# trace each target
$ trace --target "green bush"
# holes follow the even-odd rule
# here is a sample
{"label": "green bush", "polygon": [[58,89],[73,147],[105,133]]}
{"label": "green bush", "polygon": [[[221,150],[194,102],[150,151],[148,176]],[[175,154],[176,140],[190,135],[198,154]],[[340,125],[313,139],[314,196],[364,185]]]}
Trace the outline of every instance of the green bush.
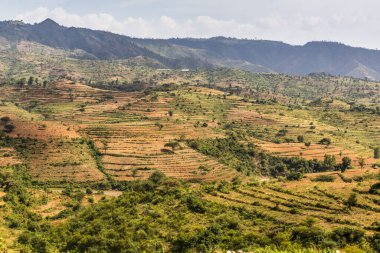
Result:
{"label": "green bush", "polygon": [[335,177],[331,175],[320,175],[312,179],[312,181],[319,182],[333,182],[335,181]]}
{"label": "green bush", "polygon": [[364,240],[365,235],[363,231],[356,229],[348,227],[342,227],[336,229],[332,231],[331,236],[332,239],[341,246],[344,246],[350,244],[357,244]]}
{"label": "green bush", "polygon": [[301,180],[304,176],[304,174],[300,172],[292,172],[288,174],[286,178],[287,178],[287,180],[293,181],[297,181]]}

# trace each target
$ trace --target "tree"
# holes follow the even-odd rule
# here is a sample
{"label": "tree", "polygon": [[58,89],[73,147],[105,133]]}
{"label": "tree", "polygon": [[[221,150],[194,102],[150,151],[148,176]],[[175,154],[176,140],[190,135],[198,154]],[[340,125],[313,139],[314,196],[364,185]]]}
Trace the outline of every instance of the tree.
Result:
{"label": "tree", "polygon": [[137,177],[138,171],[138,169],[137,168],[133,168],[131,171],[131,174],[133,178]]}
{"label": "tree", "polygon": [[287,180],[292,181],[297,181],[301,180],[304,176],[303,173],[299,172],[291,172],[286,176]]}
{"label": "tree", "polygon": [[324,138],[320,140],[319,143],[319,144],[326,145],[327,146],[331,144],[331,139],[329,138]]}
{"label": "tree", "polygon": [[351,158],[347,157],[343,157],[342,160],[342,162],[339,167],[340,167],[341,172],[344,173],[346,170],[351,168],[351,162],[352,162]]}
{"label": "tree", "polygon": [[334,155],[329,155],[325,154],[324,159],[323,165],[327,168],[325,169],[331,170],[335,168],[336,164],[336,159]]}
{"label": "tree", "polygon": [[91,188],[86,188],[86,194],[89,195],[93,194],[93,192]]}
{"label": "tree", "polygon": [[365,159],[362,157],[361,156],[358,160],[358,163],[361,168],[362,170],[363,168],[366,164],[365,163]]}
{"label": "tree", "polygon": [[158,130],[162,130],[163,126],[164,127],[161,123],[157,122],[156,121],[155,126],[156,126],[160,129]]}
{"label": "tree", "polygon": [[376,159],[380,159],[380,147],[376,147],[375,149],[374,147],[374,158]]}
{"label": "tree", "polygon": [[163,146],[172,148],[172,152],[173,151],[177,148],[180,147],[179,143],[177,142],[169,142],[167,143]]}
{"label": "tree", "polygon": [[294,141],[293,139],[289,138],[285,138],[285,142],[289,144]]}
{"label": "tree", "polygon": [[355,193],[351,193],[351,194],[345,203],[349,208],[353,206],[356,206],[358,201],[357,196],[357,194]]}
{"label": "tree", "polygon": [[376,184],[372,185],[369,191],[370,194],[373,194],[380,193],[380,182],[378,183],[374,183]]}
{"label": "tree", "polygon": [[304,142],[304,136],[300,135],[297,137],[298,142],[300,142],[300,143]]}
{"label": "tree", "polygon": [[103,146],[104,150],[105,155],[107,153],[108,145],[108,141],[104,139],[102,139],[101,142]]}
{"label": "tree", "polygon": [[34,82],[34,78],[31,76],[30,75],[28,82],[28,86],[32,86]]}
{"label": "tree", "polygon": [[18,82],[19,87],[24,87],[26,83],[26,78],[21,78]]}
{"label": "tree", "polygon": [[173,112],[174,111],[170,110],[169,109],[168,114],[171,118],[173,116]]}
{"label": "tree", "polygon": [[165,180],[166,176],[162,172],[158,171],[154,171],[156,172],[153,172],[149,178],[149,181],[154,182],[152,183],[158,184]]}

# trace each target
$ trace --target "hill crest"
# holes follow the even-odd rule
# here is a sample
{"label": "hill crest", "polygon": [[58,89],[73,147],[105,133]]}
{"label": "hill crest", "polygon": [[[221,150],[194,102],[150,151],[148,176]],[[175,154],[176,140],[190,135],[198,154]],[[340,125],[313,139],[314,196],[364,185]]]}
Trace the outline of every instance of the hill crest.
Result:
{"label": "hill crest", "polygon": [[147,57],[159,62],[169,68],[199,68],[222,67],[237,68],[255,72],[283,73],[287,74],[304,75],[322,72],[334,75],[339,75],[380,80],[380,51],[369,49],[348,46],[337,42],[315,41],[309,42],[302,46],[296,46],[277,41],[240,39],[223,37],[215,37],[207,39],[182,38],[174,39],[144,39],[134,38],[109,32],[81,28],[61,26],[52,19],[46,19],[40,23],[34,24],[26,24],[19,21],[6,21],[0,22],[0,37],[12,42],[25,40],[45,45],[50,47],[68,50],[80,49],[97,59],[104,60],[127,59],[139,56]]}

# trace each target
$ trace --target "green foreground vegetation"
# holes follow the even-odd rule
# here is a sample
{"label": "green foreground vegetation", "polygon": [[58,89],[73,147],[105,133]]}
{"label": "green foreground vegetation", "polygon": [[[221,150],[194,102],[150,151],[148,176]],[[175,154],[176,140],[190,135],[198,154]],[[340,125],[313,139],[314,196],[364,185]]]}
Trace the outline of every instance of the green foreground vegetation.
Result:
{"label": "green foreground vegetation", "polygon": [[[235,183],[193,184],[166,178],[161,172],[156,172],[146,181],[122,184],[118,187],[123,190],[123,195],[117,198],[107,199],[103,198],[97,203],[91,203],[86,207],[81,207],[81,202],[86,194],[92,194],[92,190],[67,186],[61,194],[70,197],[70,207],[53,217],[44,218],[29,209],[46,200],[46,195],[36,199],[28,190],[31,185],[31,180],[24,166],[3,168],[1,172],[1,185],[7,194],[4,199],[10,212],[5,217],[6,223],[9,227],[23,231],[18,237],[17,242],[22,252],[214,252],[230,250],[243,250],[247,252],[334,252],[336,248],[344,249],[348,252],[376,252],[380,250],[380,233],[367,235],[361,230],[346,226],[327,231],[315,224],[315,220],[307,217],[300,223],[279,223],[268,214],[243,208],[218,204],[204,199],[202,195],[228,191],[242,187]],[[69,217],[57,225],[51,225],[54,220]],[[49,191],[46,187],[41,191]]]}

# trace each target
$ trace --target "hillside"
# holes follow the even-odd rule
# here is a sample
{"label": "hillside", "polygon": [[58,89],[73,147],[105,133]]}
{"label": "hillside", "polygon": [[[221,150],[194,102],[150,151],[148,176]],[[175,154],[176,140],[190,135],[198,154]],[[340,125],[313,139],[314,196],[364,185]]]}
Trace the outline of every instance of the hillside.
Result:
{"label": "hillside", "polygon": [[359,78],[368,78],[374,80],[380,80],[380,51],[361,48],[356,48],[337,43],[325,42],[311,42],[301,46],[294,46],[280,42],[260,40],[244,40],[220,37],[205,39],[171,39],[165,40],[139,39],[107,32],[87,29],[61,26],[52,20],[48,19],[40,23],[32,25],[14,21],[8,21],[0,22],[0,44],[20,42],[24,40],[37,43],[54,48],[69,50],[81,50],[87,53],[83,56],[88,59],[113,60],[128,59],[141,56],[153,59],[159,62],[167,68],[193,68],[232,67],[257,72],[274,72],[290,74],[305,75],[311,73],[325,72],[335,75],[351,76]]}
{"label": "hillside", "polygon": [[[0,85],[0,179],[2,203],[0,228],[2,240],[0,246],[16,252],[139,252],[223,252],[242,249],[246,252],[336,252],[337,248],[345,252],[378,252],[380,200],[377,188],[379,177],[379,160],[374,158],[374,151],[380,140],[380,112],[368,106],[357,107],[344,101],[369,101],[378,94],[377,83],[358,81],[354,84],[363,88],[352,93],[353,79],[323,76],[294,77],[278,75],[255,75],[256,81],[261,80],[260,92],[250,94],[244,81],[253,74],[246,73],[236,80],[235,71],[219,70],[195,73],[170,72],[166,74],[145,69],[151,75],[163,75],[152,85],[133,92],[112,88],[112,83],[105,83],[101,89],[96,82],[87,84],[62,78],[42,84],[34,78],[29,85],[20,85],[19,80],[9,80]],[[325,97],[313,100],[296,99],[271,92],[273,83],[297,83],[291,89],[296,95],[304,91],[298,82],[316,83],[321,90],[326,81],[333,84],[341,98]],[[199,85],[196,80],[204,75],[212,76],[213,85]],[[351,165],[343,168],[343,161],[348,159]],[[191,76],[196,79],[184,83]]]}

